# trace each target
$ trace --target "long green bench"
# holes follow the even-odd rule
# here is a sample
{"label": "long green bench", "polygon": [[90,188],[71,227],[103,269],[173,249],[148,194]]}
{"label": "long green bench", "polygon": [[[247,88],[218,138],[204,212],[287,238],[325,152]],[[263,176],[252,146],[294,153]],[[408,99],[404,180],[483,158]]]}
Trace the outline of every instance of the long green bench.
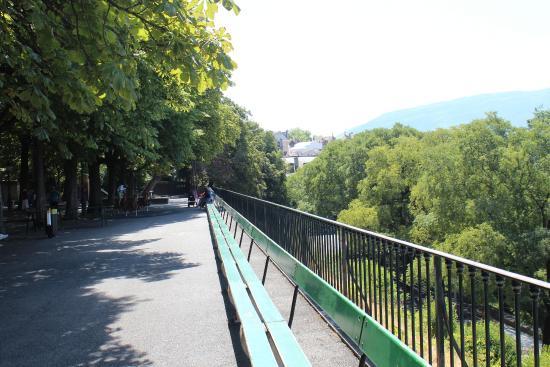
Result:
{"label": "long green bench", "polygon": [[241,323],[245,349],[253,366],[312,366],[309,362],[281,314],[271,300],[265,289],[243,254],[217,210],[209,204],[207,210],[218,253],[222,261],[223,272],[228,282],[230,297],[235,307],[238,318]]}
{"label": "long green bench", "polygon": [[353,340],[372,364],[379,367],[405,367],[428,366],[430,365],[395,336],[324,280],[296,259],[221,199],[217,196],[216,205],[229,213],[233,219],[254,241],[302,291],[320,306],[325,313],[329,315],[344,333]]}

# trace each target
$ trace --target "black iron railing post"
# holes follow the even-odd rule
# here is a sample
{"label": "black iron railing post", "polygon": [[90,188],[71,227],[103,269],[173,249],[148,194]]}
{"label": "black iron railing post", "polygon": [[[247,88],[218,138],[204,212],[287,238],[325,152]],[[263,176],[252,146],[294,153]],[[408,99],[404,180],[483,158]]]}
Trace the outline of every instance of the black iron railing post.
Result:
{"label": "black iron railing post", "polygon": [[427,310],[427,319],[428,323],[427,327],[428,339],[428,360],[431,365],[432,363],[433,354],[432,349],[432,322],[431,299],[431,293],[430,264],[431,254],[427,253],[424,253],[426,273],[426,288]]}
{"label": "black iron railing post", "polygon": [[294,316],[298,292],[299,290],[299,286],[296,284],[294,287],[293,297],[292,301],[290,314],[288,324],[289,328],[293,327],[292,326]]}
{"label": "black iron railing post", "polygon": [[540,367],[540,357],[539,334],[539,330],[538,307],[540,293],[540,289],[534,287],[530,287],[530,294],[532,301],[533,326],[533,335],[534,351],[534,355],[535,367]]}
{"label": "black iron railing post", "polygon": [[[516,335],[521,335],[520,312],[520,301],[521,283],[514,281],[512,284],[512,289],[514,293],[514,302],[515,324],[515,331]],[[516,363],[516,367],[521,367],[521,356],[522,352],[521,345],[521,337],[516,337],[516,356],[517,354]]]}
{"label": "black iron railing post", "polygon": [[444,352],[445,346],[444,323],[445,304],[444,295],[444,289],[442,271],[442,259],[438,256],[434,257],[435,276],[436,310],[436,340],[437,362],[437,366],[445,366],[445,361]]}
{"label": "black iron railing post", "polygon": [[349,298],[349,290],[348,277],[349,279],[348,272],[349,272],[348,265],[348,244],[345,238],[344,233],[344,229],[339,227],[339,239],[341,259],[341,267],[342,285],[343,287],[342,292],[345,296]]}
{"label": "black iron railing post", "polygon": [[448,321],[447,328],[448,326],[449,346],[449,355],[450,367],[454,367],[454,348],[453,343],[454,339],[453,330],[453,300],[452,277],[452,261],[446,258],[445,264],[446,262],[447,273],[448,295],[447,297],[448,301],[448,316],[447,314]]}

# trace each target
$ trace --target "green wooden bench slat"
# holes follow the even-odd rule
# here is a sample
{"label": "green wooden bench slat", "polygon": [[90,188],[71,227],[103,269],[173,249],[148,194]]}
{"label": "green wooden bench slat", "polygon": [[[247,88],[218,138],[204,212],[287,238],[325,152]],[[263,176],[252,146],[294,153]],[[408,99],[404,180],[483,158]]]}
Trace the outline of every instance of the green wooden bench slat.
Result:
{"label": "green wooden bench slat", "polygon": [[[258,278],[242,253],[230,235],[228,231],[222,228],[220,232],[222,236],[224,236],[229,249],[246,283],[252,282],[255,280],[259,282]],[[239,251],[234,250],[235,245]]]}
{"label": "green wooden bench slat", "polygon": [[244,335],[244,341],[252,366],[256,366],[260,367],[267,366],[278,366],[277,362],[274,356],[269,342],[266,335],[264,324],[259,318],[257,313],[248,296],[246,289],[242,283],[239,285],[231,285],[231,293],[242,327]]}
{"label": "green wooden bench slat", "polygon": [[220,229],[222,234],[245,281],[248,286],[248,289],[269,331],[278,354],[284,366],[311,366],[311,365],[280,312],[273,303],[265,288],[260,281],[230,232],[228,227],[223,220],[218,212],[214,210],[213,219],[218,225],[218,234]]}
{"label": "green wooden bench slat", "polygon": [[279,311],[273,303],[267,292],[261,283],[262,282],[254,283],[256,282],[248,284],[252,296],[260,312],[264,322],[270,322],[285,321],[284,317],[283,317]]}
{"label": "green wooden bench slat", "polygon": [[239,269],[260,312],[262,319],[266,322],[284,321],[283,317],[273,303],[265,288],[261,283],[248,261],[236,242],[231,235],[226,224],[219,224],[225,237],[226,241]]}
{"label": "green wooden bench slat", "polygon": [[213,213],[209,211],[211,216],[213,231],[218,251],[222,260],[222,266],[229,285],[231,296],[243,330],[245,344],[252,366],[278,366],[270,344],[266,334],[263,322],[261,321],[249,296],[238,269],[221,230],[217,222],[213,217]]}
{"label": "green wooden bench slat", "polygon": [[284,366],[310,366],[311,364],[300,348],[296,348],[297,342],[294,335],[287,325],[286,321],[280,321],[276,322],[269,322],[266,324],[269,332],[274,343]]}
{"label": "green wooden bench slat", "polygon": [[249,235],[266,250],[273,260],[291,279],[333,319],[344,332],[358,344],[360,348],[376,366],[383,367],[388,366],[428,366],[430,365],[395,336],[324,280],[296,259],[246,219],[222,201],[227,210],[231,212],[239,225],[244,228],[250,228]]}

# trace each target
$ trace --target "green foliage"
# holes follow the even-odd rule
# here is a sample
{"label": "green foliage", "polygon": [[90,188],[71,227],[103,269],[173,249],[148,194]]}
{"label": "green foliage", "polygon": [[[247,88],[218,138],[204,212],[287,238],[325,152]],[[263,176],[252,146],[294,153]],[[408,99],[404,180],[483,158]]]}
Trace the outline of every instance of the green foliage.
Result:
{"label": "green foliage", "polygon": [[502,267],[502,260],[505,259],[508,252],[507,240],[503,235],[493,229],[489,223],[483,223],[474,227],[470,227],[466,228],[460,233],[447,236],[445,242],[438,246],[442,250],[449,253],[453,253],[474,260],[484,263]]}
{"label": "green foliage", "polygon": [[133,110],[139,98],[139,86],[138,65],[143,62],[153,65],[156,73],[181,85],[195,88],[200,92],[209,88],[226,85],[228,76],[235,65],[226,54],[231,48],[225,33],[212,27],[215,4],[207,0],[207,12],[193,1],[173,2],[150,0],[136,4],[127,0],[114,0],[86,2],[23,0],[2,2],[0,6],[1,52],[4,56],[0,62],[0,110],[23,124],[41,128],[42,137],[46,137],[56,128],[60,113],[58,108],[70,110],[78,114],[90,114],[108,103],[125,111]]}
{"label": "green foliage", "polygon": [[356,199],[351,202],[348,209],[345,209],[340,212],[337,218],[338,221],[351,225],[356,227],[363,228],[373,231],[380,231],[380,225],[378,215],[378,210],[374,207],[366,207],[362,205],[360,201]]}
{"label": "green foliage", "polygon": [[544,279],[550,251],[549,215],[550,179],[550,111],[536,111],[527,128],[515,128],[494,113],[466,125],[422,133],[398,124],[391,129],[376,129],[359,134],[348,140],[340,140],[330,143],[314,161],[300,169],[287,180],[290,200],[297,208],[342,221],[360,227],[385,233],[531,276],[536,275]]}
{"label": "green foliage", "polygon": [[293,141],[296,142],[301,142],[310,141],[312,137],[311,132],[307,130],[305,130],[298,128],[294,128],[288,131],[288,138]]}
{"label": "green foliage", "polygon": [[[230,101],[223,99],[221,90],[228,86],[231,72],[237,66],[228,54],[231,50],[230,37],[223,28],[216,28],[214,17],[220,4],[226,9],[238,13],[239,9],[232,0],[169,1],[161,0],[132,1],[128,0],[110,0],[75,2],[34,0],[8,1],[0,2],[0,129],[11,140],[29,136],[36,141],[48,141],[47,150],[46,174],[50,176],[70,158],[89,163],[107,163],[120,179],[170,174],[194,161],[207,162],[222,151],[226,144],[233,144],[239,135],[238,114]],[[7,157],[7,145],[0,147],[0,157]]]}
{"label": "green foliage", "polygon": [[[211,180],[217,186],[280,203],[285,204],[287,200],[285,181],[286,175],[282,155],[277,146],[273,133],[260,128],[257,123],[248,120],[248,114],[241,109],[237,120],[239,135],[235,144],[226,144],[224,152],[215,157],[212,162],[207,168],[208,174]],[[238,106],[233,106],[238,109]]]}
{"label": "green foliage", "polygon": [[420,161],[419,157],[420,143],[416,137],[404,136],[394,140],[394,147],[386,145],[375,147],[369,151],[365,168],[369,174],[358,183],[359,200],[368,206],[377,209],[381,230],[388,233],[405,234],[413,219],[409,209],[410,195],[411,189],[419,175]]}
{"label": "green foliage", "polygon": [[[505,334],[504,343],[504,351],[501,351],[499,324],[492,321],[489,325],[489,341],[490,345],[489,362],[489,366],[501,366],[501,353],[505,354],[504,355],[505,366],[509,366],[511,367],[516,365],[516,361],[515,338]],[[486,365],[486,349],[485,338],[480,337],[478,333],[475,344],[477,349],[477,361],[478,365]],[[465,327],[465,353],[470,363],[473,355],[473,337],[471,327]],[[485,323],[481,321],[476,323],[476,329],[480,332],[485,330]],[[455,329],[455,337],[458,341],[460,336]]]}
{"label": "green foliage", "polygon": [[[550,346],[546,345],[542,347],[540,356],[540,366],[546,366],[550,364]],[[527,367],[534,367],[535,365],[535,361],[533,353],[529,353],[529,355],[525,356],[522,361],[522,366]]]}
{"label": "green foliage", "polygon": [[359,134],[350,140],[337,140],[330,143],[323,149],[320,156],[288,178],[289,198],[298,208],[330,218],[336,218],[339,212],[347,207],[348,203],[358,197],[358,184],[365,176],[365,164],[368,158],[368,154],[371,149],[386,144],[393,144],[394,139],[400,136],[415,136],[421,134],[414,130],[398,124],[392,129],[377,129]]}

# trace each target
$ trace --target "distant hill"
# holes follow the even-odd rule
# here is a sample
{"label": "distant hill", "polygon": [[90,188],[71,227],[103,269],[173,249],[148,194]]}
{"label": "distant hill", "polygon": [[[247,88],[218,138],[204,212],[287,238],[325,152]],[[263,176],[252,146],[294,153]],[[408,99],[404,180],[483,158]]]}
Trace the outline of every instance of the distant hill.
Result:
{"label": "distant hill", "polygon": [[407,125],[422,131],[434,130],[438,128],[445,128],[469,122],[477,118],[483,118],[486,112],[496,111],[499,116],[510,121],[515,126],[525,126],[528,119],[532,118],[535,108],[550,108],[550,89],[521,92],[510,92],[478,95],[401,110],[386,113],[364,124],[345,131],[356,133],[369,129],[378,128],[390,128],[397,122]]}

